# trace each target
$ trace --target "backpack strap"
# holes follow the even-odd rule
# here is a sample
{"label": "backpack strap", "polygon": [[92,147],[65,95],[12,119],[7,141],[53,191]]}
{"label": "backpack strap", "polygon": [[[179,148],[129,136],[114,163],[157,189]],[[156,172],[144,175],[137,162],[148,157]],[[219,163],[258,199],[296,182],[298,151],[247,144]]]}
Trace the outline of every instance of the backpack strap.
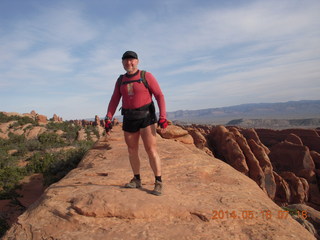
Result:
{"label": "backpack strap", "polygon": [[147,89],[150,91],[148,81],[147,83],[146,75],[145,77],[146,73],[146,72],[147,71],[143,70],[141,72],[141,77],[142,81]]}
{"label": "backpack strap", "polygon": [[140,76],[142,77],[138,80],[135,80],[123,82],[122,81],[124,75],[123,74],[119,76],[117,80],[117,84],[120,89],[121,85],[128,84],[134,82],[143,82],[143,83],[148,90],[150,91],[148,81],[147,83],[146,75],[145,77],[146,73],[146,71],[145,70],[141,70]]}

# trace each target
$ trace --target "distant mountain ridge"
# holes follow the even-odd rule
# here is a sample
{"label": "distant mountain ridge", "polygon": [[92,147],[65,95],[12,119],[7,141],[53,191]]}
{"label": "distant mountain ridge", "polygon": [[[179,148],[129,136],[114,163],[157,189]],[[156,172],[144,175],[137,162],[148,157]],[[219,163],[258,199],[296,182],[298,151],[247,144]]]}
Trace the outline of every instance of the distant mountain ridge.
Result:
{"label": "distant mountain ridge", "polygon": [[188,123],[219,123],[223,122],[226,123],[234,119],[248,118],[261,119],[297,119],[316,118],[320,118],[320,100],[302,100],[300,101],[293,101],[274,103],[256,103],[244,104],[226,107],[216,108],[212,108],[196,110],[181,110],[167,113],[167,118],[173,121],[180,121]]}

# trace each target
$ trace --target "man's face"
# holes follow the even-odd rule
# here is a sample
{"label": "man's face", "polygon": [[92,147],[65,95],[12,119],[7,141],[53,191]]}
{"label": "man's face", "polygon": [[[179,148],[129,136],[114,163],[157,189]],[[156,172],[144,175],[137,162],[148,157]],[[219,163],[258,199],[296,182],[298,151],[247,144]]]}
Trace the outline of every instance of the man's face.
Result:
{"label": "man's face", "polygon": [[139,60],[134,58],[125,58],[127,59],[123,59],[122,62],[124,69],[130,74],[131,72],[131,74],[136,72],[138,68],[138,66]]}

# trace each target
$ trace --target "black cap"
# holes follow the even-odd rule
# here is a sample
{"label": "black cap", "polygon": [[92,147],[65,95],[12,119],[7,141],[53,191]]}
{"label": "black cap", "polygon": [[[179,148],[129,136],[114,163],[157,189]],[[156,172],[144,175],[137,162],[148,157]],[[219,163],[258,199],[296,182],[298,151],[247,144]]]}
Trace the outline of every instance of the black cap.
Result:
{"label": "black cap", "polygon": [[122,59],[123,60],[129,58],[139,59],[138,58],[137,52],[136,54],[134,51],[133,51],[127,51],[123,54]]}

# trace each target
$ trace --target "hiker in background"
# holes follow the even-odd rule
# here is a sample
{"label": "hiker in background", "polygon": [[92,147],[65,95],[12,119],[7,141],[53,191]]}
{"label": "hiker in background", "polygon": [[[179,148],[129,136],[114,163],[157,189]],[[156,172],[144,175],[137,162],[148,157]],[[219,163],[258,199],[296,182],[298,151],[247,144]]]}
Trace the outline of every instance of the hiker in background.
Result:
{"label": "hiker in background", "polygon": [[122,96],[122,108],[121,113],[123,116],[123,124],[122,128],[124,132],[124,136],[128,149],[130,163],[134,176],[129,183],[125,184],[126,188],[141,188],[140,167],[140,162],[138,150],[140,136],[142,140],[149,159],[150,165],[155,176],[155,185],[152,194],[157,195],[162,195],[161,162],[157,149],[156,142],[156,125],[157,121],[155,107],[152,98],[153,94],[159,107],[159,118],[158,125],[164,131],[168,124],[166,118],[166,109],[164,96],[155,77],[151,73],[139,70],[138,67],[139,62],[138,55],[132,51],[126,51],[122,57],[122,63],[125,70],[126,74],[120,76],[117,81],[109,104],[105,121],[105,128],[108,135],[112,127],[111,120]]}

